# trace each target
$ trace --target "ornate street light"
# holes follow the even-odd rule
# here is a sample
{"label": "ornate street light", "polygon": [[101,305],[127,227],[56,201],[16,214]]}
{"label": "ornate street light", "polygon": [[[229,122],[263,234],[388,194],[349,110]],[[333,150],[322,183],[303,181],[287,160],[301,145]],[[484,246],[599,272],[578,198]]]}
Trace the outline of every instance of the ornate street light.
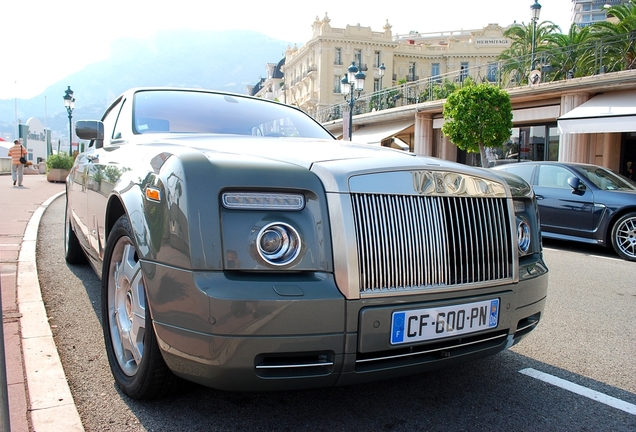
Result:
{"label": "ornate street light", "polygon": [[349,142],[352,138],[352,133],[353,109],[357,100],[364,88],[364,81],[366,76],[355,64],[354,60],[347,70],[347,75],[344,76],[341,81],[341,93],[348,104],[349,108],[349,112],[348,131],[347,135]]}
{"label": "ornate street light", "polygon": [[71,155],[73,153],[72,140],[72,134],[73,136],[72,127],[72,113],[74,109],[75,99],[73,96],[73,92],[69,86],[67,86],[67,90],[65,90],[65,94],[63,98],[64,100],[64,104],[66,108],[68,114],[69,124],[69,145],[70,143],[69,151]]}
{"label": "ornate street light", "polygon": [[382,97],[383,99],[382,84],[383,76],[385,75],[386,67],[383,62],[379,67],[380,89],[379,87],[380,95],[379,108],[381,111],[382,107]]}
{"label": "ornate street light", "polygon": [[[539,19],[541,9],[541,5],[538,2],[538,0],[535,0],[535,3],[531,5],[533,27],[532,40],[531,55],[530,72],[534,71],[535,67],[536,40],[536,33],[537,23]],[[535,84],[534,80],[531,76],[531,83]]]}

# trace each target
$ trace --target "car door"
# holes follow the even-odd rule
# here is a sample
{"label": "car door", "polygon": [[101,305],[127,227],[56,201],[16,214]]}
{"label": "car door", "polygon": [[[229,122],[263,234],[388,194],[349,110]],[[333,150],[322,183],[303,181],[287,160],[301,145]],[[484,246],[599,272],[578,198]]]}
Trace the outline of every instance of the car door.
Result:
{"label": "car door", "polygon": [[70,172],[66,190],[68,203],[67,205],[68,217],[72,221],[75,234],[84,249],[88,249],[88,233],[89,219],[87,206],[88,204],[87,191],[88,177],[88,156],[93,150],[89,147],[86,151],[77,155],[73,167]]}
{"label": "car door", "polygon": [[542,231],[579,237],[590,237],[594,227],[594,192],[582,184],[581,188],[574,190],[568,183],[569,177],[578,177],[575,173],[560,165],[544,164],[538,164],[535,174],[533,187],[539,207]]}
{"label": "car door", "polygon": [[93,145],[86,158],[87,188],[86,187],[87,203],[86,219],[87,223],[87,241],[89,248],[89,253],[96,259],[102,259],[104,245],[105,211],[109,195],[113,188],[119,170],[114,160],[114,153],[119,146],[121,138],[117,137],[116,126],[119,117],[125,104],[125,99],[121,99],[105,114],[102,121],[104,125],[104,141],[98,145]]}

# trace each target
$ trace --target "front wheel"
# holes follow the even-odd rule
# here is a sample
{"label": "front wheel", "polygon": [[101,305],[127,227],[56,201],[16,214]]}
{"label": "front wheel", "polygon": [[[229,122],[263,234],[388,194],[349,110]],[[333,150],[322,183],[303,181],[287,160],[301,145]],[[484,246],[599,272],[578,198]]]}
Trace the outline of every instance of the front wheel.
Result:
{"label": "front wheel", "polygon": [[621,217],[613,226],[611,236],[612,246],[621,258],[631,261],[636,261],[636,212],[631,212]]}
{"label": "front wheel", "polygon": [[145,284],[129,221],[125,215],[118,219],[110,233],[105,251],[102,281],[102,322],[108,360],[116,382],[125,394],[134,399],[150,399],[162,397],[176,390],[181,381],[169,370],[161,355],[152,326],[150,312],[146,301]]}

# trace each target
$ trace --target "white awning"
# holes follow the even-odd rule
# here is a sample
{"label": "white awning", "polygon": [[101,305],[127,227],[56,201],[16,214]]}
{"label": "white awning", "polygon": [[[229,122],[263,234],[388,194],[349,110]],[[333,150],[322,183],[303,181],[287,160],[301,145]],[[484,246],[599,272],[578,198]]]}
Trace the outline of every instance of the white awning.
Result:
{"label": "white awning", "polygon": [[594,133],[617,132],[636,132],[636,91],[626,91],[624,92],[608,93],[596,96],[565,114],[558,119],[558,125],[560,133],[564,134],[571,133]]}
{"label": "white awning", "polygon": [[364,126],[354,131],[352,135],[352,141],[369,144],[374,144],[378,145],[381,144],[382,140],[393,137],[409,127],[413,126],[414,122],[410,120],[405,122],[388,123],[376,125]]}

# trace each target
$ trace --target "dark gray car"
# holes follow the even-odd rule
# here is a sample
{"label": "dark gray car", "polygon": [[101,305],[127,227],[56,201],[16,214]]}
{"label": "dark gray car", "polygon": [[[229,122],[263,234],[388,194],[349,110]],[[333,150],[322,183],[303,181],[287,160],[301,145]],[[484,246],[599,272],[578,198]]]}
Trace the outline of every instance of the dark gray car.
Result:
{"label": "dark gray car", "polygon": [[533,189],[518,177],[397,151],[335,140],[322,126],[298,109],[271,101],[210,91],[154,88],[127,91],[112,104],[100,121],[79,121],[75,127],[79,138],[91,140],[86,151],[78,156],[67,180],[66,261],[74,264],[88,258],[102,280],[103,329],[109,362],[117,384],[132,398],[153,398],[169,393],[183,378],[220,389],[252,391],[334,386],[400,376],[497,353],[517,343],[539,323],[545,304],[548,272],[543,260]]}
{"label": "dark gray car", "polygon": [[636,185],[628,179],[600,166],[585,164],[553,162],[524,162],[499,166],[494,169],[518,175],[530,183],[534,189],[539,207],[542,235],[547,238],[551,238],[611,246],[625,260],[636,261]]}

